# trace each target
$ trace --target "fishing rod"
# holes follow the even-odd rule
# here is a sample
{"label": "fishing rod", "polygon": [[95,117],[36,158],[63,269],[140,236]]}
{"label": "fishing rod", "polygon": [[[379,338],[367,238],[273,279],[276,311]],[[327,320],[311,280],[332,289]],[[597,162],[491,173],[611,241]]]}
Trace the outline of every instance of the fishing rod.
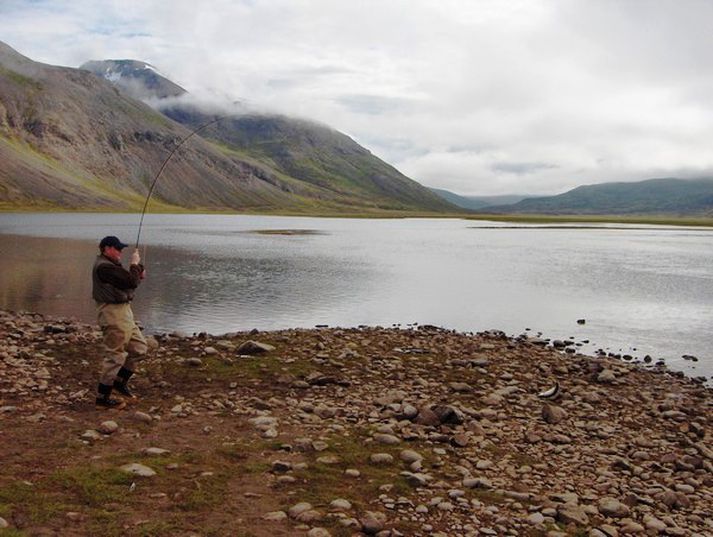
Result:
{"label": "fishing rod", "polygon": [[184,138],[180,142],[170,153],[161,166],[152,182],[142,210],[141,216],[138,229],[135,248],[138,250],[142,228],[143,223],[147,208],[155,187],[160,176],[166,166],[172,157],[181,146],[194,135],[213,124],[230,116],[220,116],[197,128]]}

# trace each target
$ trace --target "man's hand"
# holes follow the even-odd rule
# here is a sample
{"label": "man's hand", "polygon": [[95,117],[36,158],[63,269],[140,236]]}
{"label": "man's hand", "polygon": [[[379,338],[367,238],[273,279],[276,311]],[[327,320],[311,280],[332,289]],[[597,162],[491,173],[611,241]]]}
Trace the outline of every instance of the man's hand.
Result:
{"label": "man's hand", "polygon": [[138,248],[136,249],[135,249],[131,256],[130,264],[132,265],[136,265],[140,264],[140,256]]}

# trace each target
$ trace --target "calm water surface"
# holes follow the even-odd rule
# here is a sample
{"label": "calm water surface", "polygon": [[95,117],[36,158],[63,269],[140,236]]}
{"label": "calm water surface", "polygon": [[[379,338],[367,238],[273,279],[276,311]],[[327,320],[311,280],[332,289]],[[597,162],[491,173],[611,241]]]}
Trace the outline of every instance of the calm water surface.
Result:
{"label": "calm water surface", "polygon": [[[326,324],[331,326],[433,324],[464,331],[500,329],[510,334],[541,332],[547,337],[591,342],[582,348],[589,353],[600,347],[612,352],[666,359],[669,366],[696,375],[713,375],[713,229],[666,228],[653,226],[598,226],[578,229],[516,226],[452,219],[371,220],[249,216],[147,215],[142,234],[148,275],[133,304],[137,316],[150,332],[179,330],[219,333],[256,328],[265,330]],[[132,244],[135,240],[139,215],[73,214],[4,214],[0,214],[0,308],[27,310],[94,321],[94,307],[90,297],[90,271],[99,238],[112,233]],[[309,234],[264,234],[263,230],[303,230]],[[682,360],[683,354],[698,356],[699,363]]]}

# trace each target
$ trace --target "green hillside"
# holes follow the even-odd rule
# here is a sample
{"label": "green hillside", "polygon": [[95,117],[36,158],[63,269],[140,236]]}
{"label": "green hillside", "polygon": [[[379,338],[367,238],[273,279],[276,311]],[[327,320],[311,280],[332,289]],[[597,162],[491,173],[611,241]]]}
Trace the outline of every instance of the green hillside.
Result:
{"label": "green hillside", "polygon": [[596,215],[660,215],[713,217],[713,179],[688,179],[662,178],[628,183],[620,182],[581,186],[560,195],[525,199],[515,204],[487,207],[480,212],[497,214]]}

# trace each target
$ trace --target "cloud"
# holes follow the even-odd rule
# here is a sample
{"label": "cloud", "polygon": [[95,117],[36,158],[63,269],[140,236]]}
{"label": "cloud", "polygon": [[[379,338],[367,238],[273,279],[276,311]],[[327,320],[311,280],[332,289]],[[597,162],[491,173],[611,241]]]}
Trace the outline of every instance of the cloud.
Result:
{"label": "cloud", "polygon": [[713,37],[709,29],[713,6],[708,0],[627,0],[476,0],[399,0],[350,3],[325,0],[275,0],[268,2],[213,0],[205,8],[193,1],[107,0],[99,3],[88,0],[31,2],[6,0],[0,4],[0,34],[6,42],[31,58],[48,63],[76,66],[90,59],[129,58],[150,62],[199,99],[221,98],[320,121],[343,131],[417,181],[467,194],[554,193],[585,183],[638,180],[658,176],[708,176],[713,168]]}

